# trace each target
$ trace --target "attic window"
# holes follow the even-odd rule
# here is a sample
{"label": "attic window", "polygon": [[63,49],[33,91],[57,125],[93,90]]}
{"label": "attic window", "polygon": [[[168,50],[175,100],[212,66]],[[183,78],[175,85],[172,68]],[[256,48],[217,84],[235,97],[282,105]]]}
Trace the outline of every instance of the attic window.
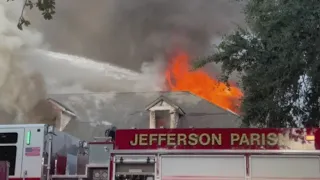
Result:
{"label": "attic window", "polygon": [[156,128],[162,128],[160,127],[166,128],[170,128],[170,111],[168,110],[156,110],[155,113],[155,118]]}
{"label": "attic window", "polygon": [[160,97],[146,107],[145,110],[149,111],[149,126],[151,129],[156,128],[177,128],[178,126],[180,117],[185,114],[183,110],[178,106],[176,105],[170,100],[162,96],[160,96]]}

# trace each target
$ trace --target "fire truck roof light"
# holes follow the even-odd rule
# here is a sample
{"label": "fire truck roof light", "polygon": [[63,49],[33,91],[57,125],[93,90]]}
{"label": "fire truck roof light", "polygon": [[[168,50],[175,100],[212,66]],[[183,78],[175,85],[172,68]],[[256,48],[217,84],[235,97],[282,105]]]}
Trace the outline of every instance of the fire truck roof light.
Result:
{"label": "fire truck roof light", "polygon": [[31,131],[28,131],[26,137],[26,144],[29,145],[30,145],[31,141]]}
{"label": "fire truck roof light", "polygon": [[314,141],[315,140],[315,136],[313,135],[308,135],[305,137],[307,141]]}

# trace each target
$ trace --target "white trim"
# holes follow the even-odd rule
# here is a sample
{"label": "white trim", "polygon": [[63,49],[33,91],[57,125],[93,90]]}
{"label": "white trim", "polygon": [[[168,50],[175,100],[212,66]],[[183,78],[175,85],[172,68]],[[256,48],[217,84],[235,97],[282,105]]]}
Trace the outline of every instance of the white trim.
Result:
{"label": "white trim", "polygon": [[320,171],[320,156],[318,156],[319,166],[319,173]]}
{"label": "white trim", "polygon": [[149,128],[151,129],[155,129],[156,127],[156,126],[155,111],[149,111]]}
{"label": "white trim", "polygon": [[58,101],[56,101],[53,99],[50,98],[46,100],[48,100],[48,101],[58,108],[63,112],[71,116],[77,117],[76,116],[76,114],[70,110],[58,103]]}
{"label": "white trim", "polygon": [[1,126],[0,124],[0,129],[5,128],[31,128],[33,127],[37,128],[36,127],[40,128],[43,127],[43,128],[47,125],[45,124],[2,124]]}
{"label": "white trim", "polygon": [[244,180],[250,179],[248,178],[247,169],[247,165],[248,161],[247,163],[247,158],[245,154],[243,155],[244,157]]}
{"label": "white trim", "polygon": [[[162,178],[162,159],[160,155],[158,154],[157,153],[158,161],[158,174],[157,175],[159,180],[163,179]],[[156,180],[156,177],[155,178]]]}
{"label": "white trim", "polygon": [[[112,172],[113,170],[112,176],[110,180],[115,180],[116,172],[116,164],[115,160],[116,160],[115,156],[111,157],[113,158],[112,165]],[[110,154],[111,156],[111,153]],[[110,174],[109,175],[110,177]]]}
{"label": "white trim", "polygon": [[249,163],[249,176],[251,179],[252,165],[252,158],[251,157],[253,156],[249,156],[249,162],[246,163]]}
{"label": "white trim", "polygon": [[[156,156],[154,155],[115,155],[114,158],[115,158],[115,162],[117,163],[147,163],[147,159],[149,158],[150,159],[150,163],[152,164],[156,163]],[[121,162],[120,159],[124,160]]]}
{"label": "white trim", "polygon": [[[302,158],[306,156],[298,155],[274,155],[271,157],[277,157],[281,158],[279,157],[294,158]],[[261,154],[263,155],[252,155],[249,157],[256,157],[267,158],[271,156],[269,155],[265,155]],[[316,158],[320,157],[318,156],[314,156],[316,155],[312,156],[307,156],[311,158],[311,157]]]}
{"label": "white trim", "polygon": [[166,111],[164,110],[173,111],[178,109],[171,106],[155,106],[151,108],[150,107],[149,111]]}
{"label": "white trim", "polygon": [[187,149],[183,150],[171,149],[165,149],[151,150],[145,149],[147,150],[113,150],[110,152],[116,155],[117,154],[158,154],[156,153],[163,154],[210,154],[214,153],[221,154],[268,154],[286,154],[299,155],[297,154],[304,155],[320,155],[320,150],[306,150],[308,151],[302,150],[218,150],[214,149],[202,150],[195,150]]}
{"label": "white trim", "polygon": [[231,155],[233,154],[227,155],[199,155],[201,154],[197,155],[199,154],[195,155],[184,155],[178,154],[180,155],[161,155],[161,157],[167,157],[165,158],[176,157],[197,157],[201,158],[216,157],[222,158],[226,157],[224,158],[231,157],[244,157],[245,159],[245,155]]}

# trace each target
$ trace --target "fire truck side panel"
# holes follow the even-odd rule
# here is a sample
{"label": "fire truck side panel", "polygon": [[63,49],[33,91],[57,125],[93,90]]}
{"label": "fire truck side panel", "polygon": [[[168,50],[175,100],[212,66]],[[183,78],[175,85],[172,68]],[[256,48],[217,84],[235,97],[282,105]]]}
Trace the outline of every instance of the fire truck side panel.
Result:
{"label": "fire truck side panel", "polygon": [[[79,139],[76,138],[64,132],[58,131],[56,129],[55,133],[56,134],[52,136],[52,150],[51,161],[52,169],[56,168],[55,171],[59,174],[66,174],[64,173],[72,174],[76,174],[77,158],[76,158],[78,150],[79,143]],[[58,160],[64,159],[67,161],[60,161]],[[48,148],[49,146],[46,147],[48,153]]]}
{"label": "fire truck side panel", "polygon": [[195,180],[202,179],[211,180],[218,179],[239,180],[245,180],[246,168],[245,156],[241,155],[187,155],[165,155],[161,157],[161,180]]}
{"label": "fire truck side panel", "polygon": [[[4,136],[6,136],[10,134],[14,134],[17,133],[17,141],[5,143],[0,142],[0,151],[1,153],[5,152],[7,154],[2,154],[0,160],[8,161],[10,164],[9,172],[9,176],[16,177],[20,177],[22,171],[21,170],[21,164],[23,157],[23,152],[20,150],[23,148],[24,142],[24,128],[20,127],[21,128],[7,128],[0,126],[0,131],[1,135],[5,138],[8,138]],[[10,154],[8,153],[11,152]]]}
{"label": "fire truck side panel", "polygon": [[33,178],[37,177],[41,177],[42,159],[43,150],[45,138],[45,125],[41,125],[43,126],[26,126],[24,131],[24,135],[20,137],[24,137],[23,145],[23,149],[21,150],[23,159],[21,164],[19,163],[21,167],[21,172],[20,177],[33,177]]}
{"label": "fire truck side panel", "polygon": [[250,168],[251,180],[269,180],[273,179],[277,180],[290,179],[297,179],[301,180],[314,179],[320,179],[320,164],[319,157],[315,156],[296,156],[274,155],[270,156],[264,155],[254,155],[250,157]]}
{"label": "fire truck side panel", "polygon": [[[50,139],[47,132],[48,126],[44,124],[21,124],[17,125],[0,125],[0,161],[8,161],[10,164],[9,175],[10,179],[41,179],[47,172],[45,165],[48,163],[48,159]],[[67,174],[76,174],[77,156],[79,141],[80,140],[66,133],[55,130],[54,135],[52,135],[52,151],[50,159],[51,161],[51,173],[57,169],[61,169],[65,174],[67,166]],[[55,161],[58,157],[62,157],[60,162]]]}

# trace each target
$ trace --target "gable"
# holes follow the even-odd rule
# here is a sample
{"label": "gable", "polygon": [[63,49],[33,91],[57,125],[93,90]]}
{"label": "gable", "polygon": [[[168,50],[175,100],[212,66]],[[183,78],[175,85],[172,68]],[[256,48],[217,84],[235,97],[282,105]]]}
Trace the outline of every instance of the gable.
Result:
{"label": "gable", "polygon": [[168,98],[165,97],[161,95],[160,97],[159,97],[151,103],[145,108],[145,110],[152,111],[158,111],[165,110],[176,111],[180,114],[182,115],[186,113],[181,109],[181,108]]}
{"label": "gable", "polygon": [[160,100],[160,101],[153,106],[154,107],[149,108],[150,111],[165,110],[175,110],[176,108],[172,106],[163,100]]}

